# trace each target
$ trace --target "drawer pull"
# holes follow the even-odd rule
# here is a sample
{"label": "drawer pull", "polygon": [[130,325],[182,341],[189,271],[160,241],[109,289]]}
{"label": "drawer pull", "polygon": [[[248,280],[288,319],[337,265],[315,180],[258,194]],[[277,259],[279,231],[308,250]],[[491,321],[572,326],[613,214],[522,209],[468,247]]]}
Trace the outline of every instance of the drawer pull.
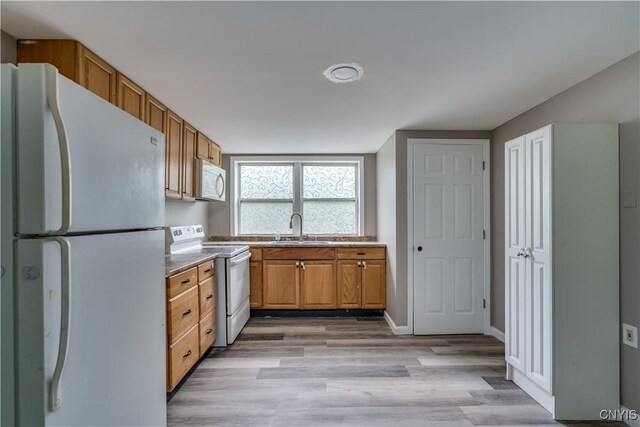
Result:
{"label": "drawer pull", "polygon": [[210,335],[213,331],[213,329],[209,328],[206,332],[205,336],[206,335]]}
{"label": "drawer pull", "polygon": [[189,357],[192,353],[192,352],[193,351],[189,350],[184,354],[183,353],[183,358],[185,358]]}
{"label": "drawer pull", "polygon": [[208,300],[214,297],[212,296],[214,295],[210,294],[208,296],[207,294],[206,300]]}
{"label": "drawer pull", "polygon": [[359,252],[356,254],[362,256],[366,255],[366,252]]}
{"label": "drawer pull", "polygon": [[204,270],[204,273],[208,273],[211,272],[211,268]]}
{"label": "drawer pull", "polygon": [[186,279],[186,280],[181,281],[181,285],[185,285],[189,283],[190,283],[191,280],[190,279]]}
{"label": "drawer pull", "polygon": [[191,314],[192,312],[192,310],[190,309],[186,310],[188,311],[183,312],[182,317],[185,317]]}

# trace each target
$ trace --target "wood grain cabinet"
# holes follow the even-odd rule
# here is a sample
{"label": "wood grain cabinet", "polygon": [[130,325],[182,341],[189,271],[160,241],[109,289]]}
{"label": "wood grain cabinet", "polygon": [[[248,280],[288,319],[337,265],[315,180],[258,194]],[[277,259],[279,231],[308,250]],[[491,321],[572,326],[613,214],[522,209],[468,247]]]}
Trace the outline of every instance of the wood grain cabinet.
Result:
{"label": "wood grain cabinet", "polygon": [[49,63],[56,67],[62,75],[74,81],[104,99],[165,134],[165,196],[169,199],[189,201],[195,201],[195,159],[203,159],[221,167],[221,147],[194,127],[186,123],[176,114],[170,111],[164,105],[93,52],[75,40],[19,40],[17,44],[17,63]]}
{"label": "wood grain cabinet", "polygon": [[216,291],[215,270],[213,261],[209,261],[186,271],[170,277],[166,279],[167,315],[167,391],[173,390],[201,357],[205,354],[214,343],[216,335]]}
{"label": "wood grain cabinet", "polygon": [[113,67],[79,42],[72,40],[19,40],[17,44],[17,63],[49,63],[57,67],[61,74],[79,84],[109,102],[115,104],[117,99],[117,72]]}
{"label": "wood grain cabinet", "polygon": [[385,308],[386,302],[385,260],[386,254],[385,248],[376,247],[348,248],[335,248],[323,246],[298,248],[285,247],[258,249],[252,248],[250,302],[253,309],[261,308],[270,309],[347,309],[351,308],[378,309]]}
{"label": "wood grain cabinet", "polygon": [[165,194],[167,198],[178,199],[182,198],[182,155],[183,123],[182,119],[172,111],[168,110],[167,119],[167,130],[165,136]]}
{"label": "wood grain cabinet", "polygon": [[146,94],[143,89],[125,76],[117,72],[117,88],[116,92],[117,106],[142,121],[145,121],[146,105]]}
{"label": "wood grain cabinet", "polygon": [[185,200],[191,201],[195,200],[195,173],[197,130],[184,121],[183,126],[182,157],[181,165],[182,169],[182,199]]}

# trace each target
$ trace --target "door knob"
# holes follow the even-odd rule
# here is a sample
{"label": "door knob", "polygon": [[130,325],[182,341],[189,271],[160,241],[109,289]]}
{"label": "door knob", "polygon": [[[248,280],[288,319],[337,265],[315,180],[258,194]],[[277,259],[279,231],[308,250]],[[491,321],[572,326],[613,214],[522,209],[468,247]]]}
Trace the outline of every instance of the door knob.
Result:
{"label": "door knob", "polygon": [[417,250],[420,251],[424,250],[423,249],[423,247],[422,246],[418,246]]}

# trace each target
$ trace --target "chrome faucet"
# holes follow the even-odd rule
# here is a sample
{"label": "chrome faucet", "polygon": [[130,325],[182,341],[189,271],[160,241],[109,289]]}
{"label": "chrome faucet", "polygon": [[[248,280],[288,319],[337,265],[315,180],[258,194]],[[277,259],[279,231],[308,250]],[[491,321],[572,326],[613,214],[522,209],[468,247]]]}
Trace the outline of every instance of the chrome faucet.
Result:
{"label": "chrome faucet", "polygon": [[295,212],[291,215],[289,225],[290,230],[291,229],[293,229],[293,217],[297,215],[300,219],[300,232],[298,238],[300,241],[302,238],[302,220],[303,222],[302,216],[299,212]]}

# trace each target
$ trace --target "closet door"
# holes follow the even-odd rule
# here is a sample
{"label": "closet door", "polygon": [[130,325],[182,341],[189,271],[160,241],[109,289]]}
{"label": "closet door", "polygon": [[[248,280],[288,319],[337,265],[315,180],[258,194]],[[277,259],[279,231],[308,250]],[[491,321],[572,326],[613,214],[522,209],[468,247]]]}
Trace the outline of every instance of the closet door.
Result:
{"label": "closet door", "polygon": [[526,261],[526,311],[527,338],[526,359],[526,375],[545,390],[551,392],[551,374],[552,336],[551,323],[552,317],[551,254],[551,128],[550,125],[525,136],[526,160],[526,235],[527,246],[526,251],[529,256]]}
{"label": "closet door", "polygon": [[525,325],[525,259],[522,254],[526,246],[525,217],[525,142],[524,136],[505,143],[505,281],[506,285],[505,294],[505,330],[506,340],[505,357],[507,362],[517,369],[524,373],[525,369],[526,330]]}

